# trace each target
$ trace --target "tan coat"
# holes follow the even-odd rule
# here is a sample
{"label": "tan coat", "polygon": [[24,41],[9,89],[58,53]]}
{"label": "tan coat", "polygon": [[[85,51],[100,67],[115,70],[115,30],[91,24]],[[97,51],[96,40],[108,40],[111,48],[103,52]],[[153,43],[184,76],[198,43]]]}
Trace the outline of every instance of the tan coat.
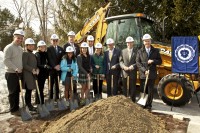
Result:
{"label": "tan coat", "polygon": [[28,51],[29,52],[24,52],[22,56],[23,62],[23,84],[25,88],[25,84],[29,90],[37,89],[36,88],[35,80],[32,73],[32,70],[37,68],[37,61],[36,57],[33,53]]}

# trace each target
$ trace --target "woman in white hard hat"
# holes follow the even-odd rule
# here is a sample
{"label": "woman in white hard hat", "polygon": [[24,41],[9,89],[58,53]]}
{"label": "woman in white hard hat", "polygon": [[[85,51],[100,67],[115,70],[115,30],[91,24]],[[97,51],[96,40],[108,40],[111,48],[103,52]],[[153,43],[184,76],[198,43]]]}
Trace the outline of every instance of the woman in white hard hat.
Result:
{"label": "woman in white hard hat", "polygon": [[88,52],[88,47],[89,47],[87,43],[85,42],[83,42],[80,47],[80,53],[77,58],[77,61],[79,69],[79,81],[82,86],[81,91],[81,105],[84,105],[85,103],[85,98],[86,100],[88,98],[89,90],[90,92],[89,88],[88,83],[90,79],[91,69],[91,64],[90,59],[91,61],[90,57],[91,58]]}
{"label": "woman in white hard hat", "polygon": [[36,111],[36,109],[31,103],[31,97],[32,93],[31,95],[33,89],[36,89],[36,87],[34,75],[38,75],[39,73],[39,69],[37,67],[37,60],[34,54],[32,53],[35,47],[35,43],[33,39],[31,38],[29,38],[25,40],[25,46],[26,50],[23,54],[22,56],[23,64],[23,80],[26,91],[25,96],[25,100],[26,104],[28,107],[30,111]]}
{"label": "woman in white hard hat", "polygon": [[[65,96],[66,100],[69,100],[69,95],[72,89],[71,86],[71,77],[73,80],[73,88],[74,92],[72,93],[75,93],[77,88],[75,87],[77,86],[76,83],[78,71],[78,67],[76,59],[74,54],[74,50],[72,46],[68,46],[66,49],[66,54],[64,55],[60,65],[61,71],[62,72],[61,75],[61,80],[63,84],[65,87]],[[70,94],[70,98],[72,98],[71,96]]]}
{"label": "woman in white hard hat", "polygon": [[103,80],[105,76],[104,75],[104,71],[103,71],[105,66],[104,65],[104,56],[102,50],[102,44],[100,43],[96,43],[95,47],[95,51],[94,56],[93,54],[91,60],[92,68],[93,82],[93,86],[94,94],[96,99],[102,98],[102,86]]}
{"label": "woman in white hard hat", "polygon": [[[45,82],[48,76],[48,71],[50,67],[47,64],[47,59],[46,44],[45,42],[41,40],[41,42],[40,40],[37,44],[37,52],[35,53],[37,60],[37,68],[38,66],[40,73],[39,71],[38,78],[38,84],[40,92],[41,102],[41,104],[44,104],[44,92],[43,94],[44,86]],[[36,90],[36,95],[35,102],[36,104],[40,104],[40,103],[37,91]]]}

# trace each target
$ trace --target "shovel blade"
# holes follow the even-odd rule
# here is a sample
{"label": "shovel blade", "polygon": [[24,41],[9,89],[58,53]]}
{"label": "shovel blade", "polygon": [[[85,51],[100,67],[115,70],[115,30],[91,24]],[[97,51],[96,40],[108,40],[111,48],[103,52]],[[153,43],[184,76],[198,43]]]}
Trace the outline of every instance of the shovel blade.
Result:
{"label": "shovel blade", "polygon": [[58,109],[61,110],[65,110],[69,108],[65,105],[63,100],[62,99],[58,99],[57,103],[58,105]]}
{"label": "shovel blade", "polygon": [[70,111],[71,111],[75,110],[75,106],[73,101],[71,99],[70,102]]}
{"label": "shovel blade", "polygon": [[43,104],[42,106],[41,104],[37,106],[37,108],[41,118],[48,116],[50,114],[45,105]]}
{"label": "shovel blade", "polygon": [[45,101],[45,105],[48,111],[53,111],[54,109],[54,102],[51,98],[51,100],[47,100]]}
{"label": "shovel blade", "polygon": [[78,103],[77,99],[74,99],[74,107],[76,110],[79,106],[78,107]]}
{"label": "shovel blade", "polygon": [[137,103],[143,106],[145,106],[148,98],[148,97],[147,93],[145,96],[144,92],[141,96],[141,98],[139,99]]}
{"label": "shovel blade", "polygon": [[30,113],[29,109],[27,107],[23,107],[19,109],[20,111],[21,116],[22,120],[23,121],[27,121],[32,119],[32,115]]}
{"label": "shovel blade", "polygon": [[90,104],[90,100],[88,99],[86,99],[86,105],[85,103],[86,106]]}

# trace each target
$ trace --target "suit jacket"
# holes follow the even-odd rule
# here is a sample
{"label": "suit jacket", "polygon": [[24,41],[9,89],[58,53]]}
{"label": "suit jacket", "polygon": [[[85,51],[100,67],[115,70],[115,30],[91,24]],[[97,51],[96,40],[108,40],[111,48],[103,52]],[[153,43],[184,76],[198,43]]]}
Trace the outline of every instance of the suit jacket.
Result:
{"label": "suit jacket", "polygon": [[48,63],[51,68],[53,68],[57,65],[60,65],[61,60],[64,54],[64,51],[62,47],[58,46],[57,45],[58,50],[58,54],[56,54],[56,51],[53,45],[52,45],[48,47],[47,50],[47,55]]}
{"label": "suit jacket", "polygon": [[26,83],[27,88],[30,90],[36,89],[36,86],[34,77],[32,73],[32,70],[37,68],[37,61],[36,57],[32,52],[29,51],[25,52],[24,52],[22,56],[23,64],[23,84],[24,88]]}
{"label": "suit jacket", "polygon": [[[149,56],[149,58],[147,53],[145,47],[142,47],[138,52],[136,58],[136,63],[139,70],[140,75],[140,79],[144,79],[146,78],[145,71],[149,69],[150,71],[149,79],[156,79],[157,75],[157,72],[156,65],[158,65],[162,64],[162,60],[158,49],[153,47],[152,45],[151,48]],[[148,65],[148,61],[149,59],[153,60],[153,63],[150,65]]]}
{"label": "suit jacket", "polygon": [[[74,43],[75,51],[75,57],[77,57],[80,53],[80,49],[78,45]],[[71,46],[70,43],[66,43],[63,47],[64,51],[66,51],[66,48],[69,46]]]}
{"label": "suit jacket", "polygon": [[[105,51],[104,56],[104,63],[105,65],[104,70],[104,74],[109,74],[110,71],[113,75],[119,75],[120,73],[120,68],[119,59],[121,52],[119,49],[115,48],[114,47],[113,52],[112,58],[110,61],[109,56],[109,50]],[[116,66],[116,68],[112,70],[111,69],[112,66]]]}
{"label": "suit jacket", "polygon": [[[136,59],[136,49],[133,48],[131,55],[130,61],[129,58],[129,53],[128,48],[125,49],[123,49],[121,53],[120,60],[120,67],[122,68],[122,74],[123,78],[127,78],[125,77],[130,76],[132,78],[137,78],[137,74]],[[133,66],[133,70],[130,70],[126,71],[123,69],[126,65],[126,67],[130,67],[131,65]]]}

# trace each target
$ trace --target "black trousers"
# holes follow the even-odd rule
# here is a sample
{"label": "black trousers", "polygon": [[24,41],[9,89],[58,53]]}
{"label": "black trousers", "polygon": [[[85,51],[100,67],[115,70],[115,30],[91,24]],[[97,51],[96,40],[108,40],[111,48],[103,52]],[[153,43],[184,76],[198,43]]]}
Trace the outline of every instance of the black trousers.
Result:
{"label": "black trousers", "polygon": [[127,83],[128,85],[127,81],[127,78],[123,78],[123,95],[126,96],[127,96],[127,90],[129,90],[129,95],[131,98],[133,102],[135,102],[136,92],[136,78],[132,79],[134,78],[129,77],[129,88],[127,88]]}
{"label": "black trousers", "polygon": [[[152,106],[153,99],[154,89],[155,79],[148,79],[146,91],[146,94],[148,94],[148,98],[145,106],[153,107]],[[146,79],[142,79],[140,80],[141,86],[139,87],[142,87],[141,90],[144,90],[145,80]]]}
{"label": "black trousers", "polygon": [[101,94],[102,92],[102,86],[103,80],[99,80],[99,92],[98,89],[98,84],[97,79],[93,79],[93,86],[94,94]]}
{"label": "black trousers", "polygon": [[32,90],[29,90],[27,87],[27,85],[25,85],[26,92],[25,93],[25,102],[28,107],[31,107],[32,106],[31,102]]}
{"label": "black trousers", "polygon": [[[119,78],[119,75],[113,75],[113,80],[112,78],[112,74],[106,74],[107,89],[107,93],[108,97],[110,96],[117,95],[118,91],[118,87],[119,83],[118,85]],[[111,82],[113,82],[113,89],[111,86]],[[112,80],[114,81],[111,81]]]}
{"label": "black trousers", "polygon": [[8,98],[10,106],[10,111],[13,112],[17,111],[19,108],[19,91],[20,93],[19,79],[16,73],[8,73],[6,72],[5,74],[5,78],[7,81],[8,93],[9,91]]}
{"label": "black trousers", "polygon": [[[44,75],[40,75],[39,73],[38,78],[38,83],[40,94],[41,100],[41,104],[44,104],[44,85],[46,80],[46,76]],[[37,89],[35,94],[36,94],[35,102],[36,104],[40,104],[39,95],[38,96],[38,92]]]}
{"label": "black trousers", "polygon": [[[57,70],[52,70],[50,73],[50,84],[51,82],[50,89],[50,99],[53,99],[53,95],[55,94],[55,99],[59,99],[59,89],[58,78],[58,74],[60,78],[60,72],[55,71]],[[55,84],[55,88],[54,90],[54,86]]]}

